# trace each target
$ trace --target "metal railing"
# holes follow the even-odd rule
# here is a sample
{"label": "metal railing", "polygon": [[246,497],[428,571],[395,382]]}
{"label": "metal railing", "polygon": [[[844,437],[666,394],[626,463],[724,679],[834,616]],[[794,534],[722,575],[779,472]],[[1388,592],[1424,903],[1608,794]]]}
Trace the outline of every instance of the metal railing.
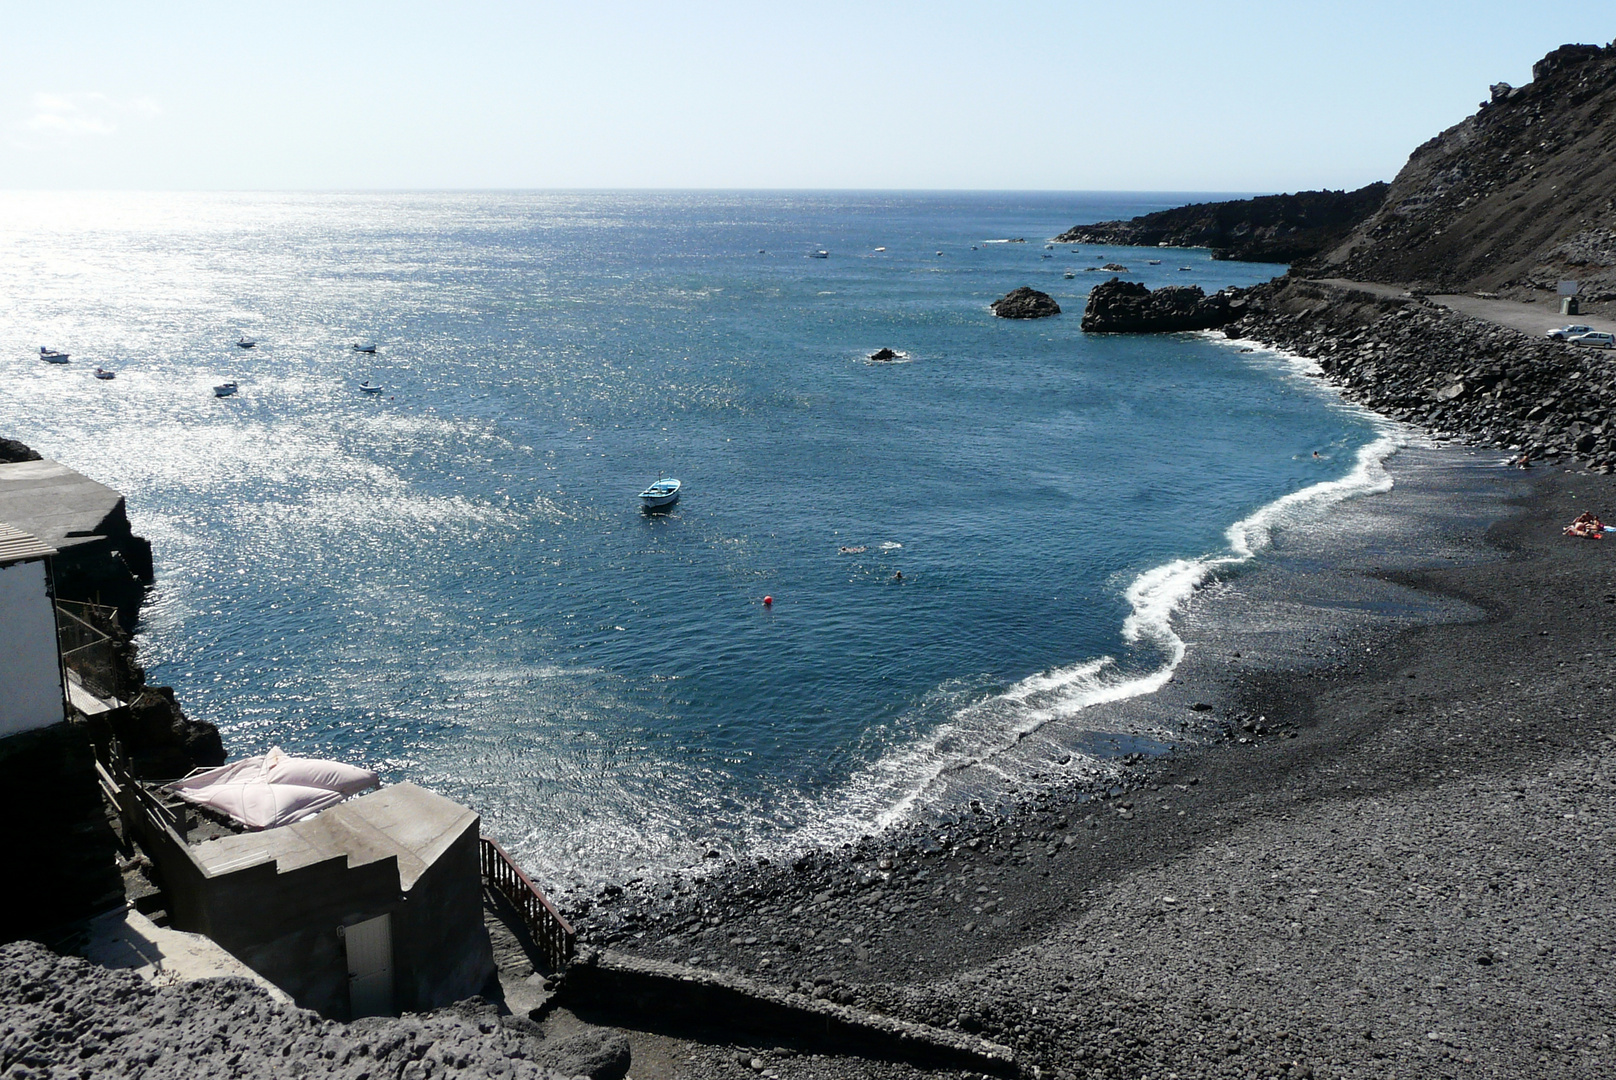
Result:
{"label": "metal railing", "polygon": [[116,608],[90,603],[58,600],[56,604],[56,621],[62,660],[91,692],[106,698],[129,699],[132,687],[128,669],[119,656],[121,630],[118,626]]}
{"label": "metal railing", "polygon": [[481,871],[483,882],[506,898],[518,912],[534,943],[551,968],[563,968],[575,954],[576,932],[545,895],[514,862],[499,844],[489,836],[481,836],[480,841]]}

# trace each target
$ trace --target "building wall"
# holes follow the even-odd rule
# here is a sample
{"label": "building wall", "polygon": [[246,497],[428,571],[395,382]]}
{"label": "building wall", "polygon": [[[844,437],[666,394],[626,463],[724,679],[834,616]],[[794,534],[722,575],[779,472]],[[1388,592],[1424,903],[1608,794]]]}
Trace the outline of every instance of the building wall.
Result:
{"label": "building wall", "polygon": [[41,559],[0,566],[0,688],[0,737],[44,728],[65,720],[64,697],[58,648],[54,606],[47,586],[46,563]]}

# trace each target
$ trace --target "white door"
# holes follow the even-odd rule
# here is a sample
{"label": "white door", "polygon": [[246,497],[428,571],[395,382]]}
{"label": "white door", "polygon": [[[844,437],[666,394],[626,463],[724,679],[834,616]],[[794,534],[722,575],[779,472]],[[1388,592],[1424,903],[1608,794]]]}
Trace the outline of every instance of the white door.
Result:
{"label": "white door", "polygon": [[346,927],[344,937],[349,978],[351,1018],[393,1014],[393,956],[389,913],[362,922]]}

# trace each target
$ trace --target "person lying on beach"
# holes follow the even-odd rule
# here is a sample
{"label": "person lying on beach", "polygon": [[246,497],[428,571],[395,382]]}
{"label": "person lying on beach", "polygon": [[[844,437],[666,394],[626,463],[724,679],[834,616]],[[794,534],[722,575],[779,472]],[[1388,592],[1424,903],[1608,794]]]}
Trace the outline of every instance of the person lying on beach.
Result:
{"label": "person lying on beach", "polygon": [[1585,511],[1563,530],[1565,535],[1586,538],[1603,538],[1605,528],[1602,522],[1589,511]]}

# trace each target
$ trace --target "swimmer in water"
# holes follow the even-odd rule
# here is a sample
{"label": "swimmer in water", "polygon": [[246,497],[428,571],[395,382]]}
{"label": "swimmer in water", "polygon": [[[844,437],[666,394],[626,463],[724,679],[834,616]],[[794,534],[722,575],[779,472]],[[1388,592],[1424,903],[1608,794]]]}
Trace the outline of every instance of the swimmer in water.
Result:
{"label": "swimmer in water", "polygon": [[1315,459],[1320,459],[1321,457],[1320,453],[1316,450],[1312,452],[1312,457]]}
{"label": "swimmer in water", "polygon": [[901,582],[904,580],[901,570],[895,573],[893,580],[895,582]]}

